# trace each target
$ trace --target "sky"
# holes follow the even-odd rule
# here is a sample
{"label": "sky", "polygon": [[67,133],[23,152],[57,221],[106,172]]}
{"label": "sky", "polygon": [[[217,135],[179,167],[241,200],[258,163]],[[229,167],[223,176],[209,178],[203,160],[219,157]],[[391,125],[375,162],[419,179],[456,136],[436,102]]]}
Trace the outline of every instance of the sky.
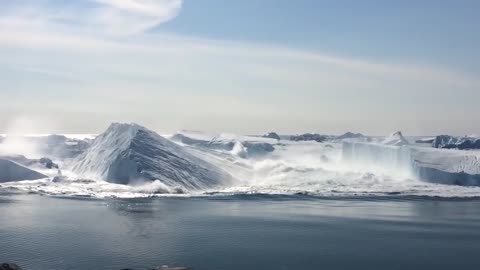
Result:
{"label": "sky", "polygon": [[351,131],[374,135],[384,135],[401,129],[405,135],[466,134],[480,134],[480,52],[480,15],[480,1],[428,0],[417,1],[353,0],[245,0],[239,1],[199,0],[0,0],[0,133],[99,133],[112,122],[136,122],[164,134],[183,129],[244,134],[255,134],[273,131],[286,134],[308,132],[335,134]]}

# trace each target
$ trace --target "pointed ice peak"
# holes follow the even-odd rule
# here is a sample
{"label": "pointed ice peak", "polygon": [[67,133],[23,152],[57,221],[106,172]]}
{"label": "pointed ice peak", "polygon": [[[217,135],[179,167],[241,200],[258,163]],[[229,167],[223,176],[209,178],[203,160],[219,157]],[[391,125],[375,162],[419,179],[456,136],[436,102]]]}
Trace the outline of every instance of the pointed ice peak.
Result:
{"label": "pointed ice peak", "polygon": [[115,122],[111,124],[110,125],[104,133],[119,132],[125,132],[130,131],[135,132],[141,129],[147,130],[146,129],[146,128],[138,124],[134,123],[123,123]]}
{"label": "pointed ice peak", "polygon": [[137,124],[112,123],[107,130],[96,138],[86,152],[73,161],[72,170],[80,176],[95,179],[99,179],[120,184],[127,184],[142,181],[153,181],[157,180],[170,187],[184,190],[199,189],[220,185],[230,180],[231,176],[219,168],[191,154],[186,148],[182,147],[150,130]]}
{"label": "pointed ice peak", "polygon": [[408,145],[409,143],[404,137],[401,131],[399,131],[392,133],[390,136],[386,137],[382,143],[382,144],[395,146],[399,146]]}

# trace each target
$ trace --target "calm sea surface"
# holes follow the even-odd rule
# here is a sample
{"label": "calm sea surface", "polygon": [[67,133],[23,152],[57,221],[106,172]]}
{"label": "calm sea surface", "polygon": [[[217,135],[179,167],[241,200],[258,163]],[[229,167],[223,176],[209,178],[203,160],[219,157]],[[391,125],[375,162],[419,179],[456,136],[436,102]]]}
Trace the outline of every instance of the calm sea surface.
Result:
{"label": "calm sea surface", "polygon": [[114,199],[105,200],[61,198],[36,195],[0,193],[0,261],[16,262],[25,269],[37,270],[68,269],[112,269],[119,270],[123,268],[144,269],[161,265],[189,266],[196,270],[299,269],[480,269],[480,200],[442,200],[421,198],[395,197],[351,199],[337,199],[300,197],[244,196],[197,198],[162,198],[122,200]]}

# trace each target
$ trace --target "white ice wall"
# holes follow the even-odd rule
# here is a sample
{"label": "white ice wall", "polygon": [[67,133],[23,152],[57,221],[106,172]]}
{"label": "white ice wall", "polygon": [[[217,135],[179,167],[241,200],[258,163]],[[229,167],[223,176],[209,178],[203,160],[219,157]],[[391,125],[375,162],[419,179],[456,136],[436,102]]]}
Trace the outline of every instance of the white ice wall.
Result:
{"label": "white ice wall", "polygon": [[405,145],[403,146],[391,146],[374,143],[352,142],[343,142],[342,155],[343,162],[352,169],[389,174],[395,177],[412,178],[433,183],[463,185],[470,186],[480,186],[480,163],[471,163],[468,168],[460,164],[465,160],[470,160],[475,159],[474,155],[466,151],[455,151],[432,149],[418,147]]}

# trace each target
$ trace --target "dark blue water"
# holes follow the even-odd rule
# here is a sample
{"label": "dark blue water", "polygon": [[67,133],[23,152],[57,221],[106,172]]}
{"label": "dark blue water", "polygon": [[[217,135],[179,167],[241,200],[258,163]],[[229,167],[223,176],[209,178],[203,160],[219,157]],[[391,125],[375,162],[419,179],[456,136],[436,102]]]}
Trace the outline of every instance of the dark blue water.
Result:
{"label": "dark blue water", "polygon": [[292,197],[275,197],[173,198],[118,200],[68,199],[35,195],[3,194],[0,198],[0,261],[13,261],[28,269],[36,270],[69,269],[119,269],[128,267],[140,269],[166,264],[188,266],[198,270],[294,269],[480,269],[480,200],[438,200],[415,198],[399,198],[327,199]]}

